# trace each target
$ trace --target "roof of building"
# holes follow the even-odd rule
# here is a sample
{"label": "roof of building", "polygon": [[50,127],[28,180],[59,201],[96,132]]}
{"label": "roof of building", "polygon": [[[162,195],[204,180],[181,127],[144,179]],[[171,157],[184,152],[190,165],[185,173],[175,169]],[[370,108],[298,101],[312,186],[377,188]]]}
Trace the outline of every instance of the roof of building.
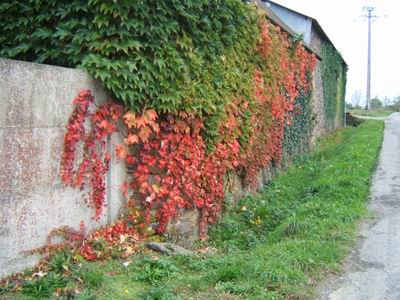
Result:
{"label": "roof of building", "polygon": [[[299,12],[287,7],[273,1],[269,0],[261,0],[263,3],[268,2],[285,9],[291,12],[302,16],[308,18],[312,21],[312,24],[320,35],[332,45],[339,54],[342,59],[344,64],[347,66],[346,62],[342,56],[333,43],[325,32],[322,28],[322,27],[317,20],[317,19],[314,18]],[[266,7],[269,11],[273,11],[270,8],[265,5],[263,5],[263,7],[264,11]],[[276,16],[276,13],[275,15],[278,19],[279,17]],[[281,20],[281,22],[283,22],[284,23],[285,22]],[[293,32],[292,28],[290,30]],[[276,24],[280,26],[282,25]],[[286,27],[289,27],[286,25],[285,23]]]}
{"label": "roof of building", "polygon": [[[296,32],[294,31],[282,20],[263,2],[265,1],[258,1],[258,5],[265,13],[267,17],[273,24],[278,26],[288,33],[292,36],[296,36]],[[303,45],[309,52],[314,53],[319,60],[321,60],[321,57],[311,49],[310,45],[303,41]]]}

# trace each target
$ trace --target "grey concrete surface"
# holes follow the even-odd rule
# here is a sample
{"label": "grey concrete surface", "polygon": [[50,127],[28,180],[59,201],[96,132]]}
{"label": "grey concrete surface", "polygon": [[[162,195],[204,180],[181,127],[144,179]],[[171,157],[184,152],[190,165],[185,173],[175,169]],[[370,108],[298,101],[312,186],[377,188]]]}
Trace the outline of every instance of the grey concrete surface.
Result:
{"label": "grey concrete surface", "polygon": [[[91,88],[98,103],[102,103],[108,99],[99,82],[84,72],[79,70],[5,59],[0,59],[0,277],[20,271],[33,265],[38,261],[38,257],[24,254],[24,252],[44,245],[48,233],[53,229],[65,225],[78,228],[82,219],[90,230],[102,225],[116,217],[123,200],[119,191],[119,187],[125,176],[124,165],[116,163],[115,151],[112,151],[113,157],[108,175],[109,183],[107,191],[110,202],[101,219],[97,222],[91,219],[94,214],[93,210],[87,208],[85,202],[86,192],[64,187],[59,178],[60,159],[63,147],[63,136],[65,132],[65,126],[72,110],[72,101],[82,88]],[[119,137],[112,137],[111,145],[115,145]]]}
{"label": "grey concrete surface", "polygon": [[372,219],[365,221],[361,226],[358,246],[352,251],[344,265],[344,273],[340,276],[333,276],[321,284],[319,292],[320,299],[341,300],[350,300],[385,299],[389,300],[400,299],[400,113],[395,113],[386,118],[383,144],[378,167],[373,179],[371,194],[370,210],[372,215]]}

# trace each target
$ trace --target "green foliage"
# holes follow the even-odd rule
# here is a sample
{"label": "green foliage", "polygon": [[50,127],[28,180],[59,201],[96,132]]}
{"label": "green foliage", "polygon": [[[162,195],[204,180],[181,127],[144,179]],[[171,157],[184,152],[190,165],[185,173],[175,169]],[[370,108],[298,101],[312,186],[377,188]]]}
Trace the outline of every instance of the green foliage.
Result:
{"label": "green foliage", "polygon": [[170,290],[165,287],[155,287],[144,293],[140,296],[140,299],[143,300],[177,300],[181,299],[174,295]]}
{"label": "green foliage", "polygon": [[343,124],[346,86],[346,77],[347,69],[341,56],[331,44],[324,42],[321,51],[321,67],[324,98],[324,108],[326,124],[328,129],[332,129],[339,125]]}
{"label": "green foliage", "polygon": [[233,281],[220,281],[222,282],[218,282],[215,286],[215,290],[220,293],[223,292],[231,294],[242,295],[244,295],[249,292],[250,289],[247,286],[243,285],[239,282]]}
{"label": "green foliage", "polygon": [[12,291],[12,290],[15,286],[15,284],[11,283],[7,283],[5,284],[1,284],[0,287],[0,295],[2,295]]}
{"label": "green foliage", "polygon": [[49,262],[49,267],[54,271],[57,273],[62,273],[71,266],[72,255],[70,252],[64,251],[53,256]]}
{"label": "green foliage", "polygon": [[392,104],[388,106],[388,110],[389,109],[395,112],[400,112],[400,97],[396,97],[393,101],[393,103]]}
{"label": "green foliage", "polygon": [[353,115],[358,116],[377,117],[384,117],[388,116],[394,112],[395,111],[392,107],[384,107],[384,108],[376,110],[355,109],[348,111]]}
{"label": "green foliage", "polygon": [[83,292],[79,294],[80,295],[73,299],[82,300],[95,300],[96,298],[94,294],[91,290],[84,290]]}
{"label": "green foliage", "polygon": [[291,37],[292,42],[295,43],[299,42],[304,40],[304,34],[296,33]]}
{"label": "green foliage", "polygon": [[[257,195],[243,199],[238,205],[225,212],[222,219],[210,234],[210,245],[217,248],[216,254],[187,257],[161,257],[157,259],[142,254],[132,257],[132,263],[126,267],[118,260],[88,263],[82,267],[81,272],[97,271],[104,274],[104,282],[100,285],[89,285],[83,279],[83,286],[78,299],[155,299],[159,300],[182,299],[313,299],[313,289],[309,282],[320,279],[328,270],[338,270],[340,263],[353,242],[356,225],[359,219],[366,215],[366,201],[368,197],[370,179],[375,167],[383,135],[384,123],[379,121],[365,121],[359,127],[342,130],[320,141],[317,150],[301,158],[284,173],[279,175]],[[56,287],[66,287],[67,281],[76,280],[76,272],[64,274],[65,278],[53,271],[42,278],[22,285],[22,294],[37,298],[49,298]]]}
{"label": "green foliage", "polygon": [[77,275],[84,283],[88,288],[98,288],[103,284],[104,280],[104,275],[102,271],[98,269],[87,270],[83,269],[76,273],[76,277]]}
{"label": "green foliage", "polygon": [[174,273],[180,271],[171,261],[164,258],[159,258],[155,259],[151,258],[145,258],[140,260],[133,274],[134,278],[140,281],[152,284],[159,282],[159,281],[167,278]]}
{"label": "green foliage", "polygon": [[[209,235],[214,246],[227,252],[223,257],[214,258],[214,266],[202,272],[207,274],[197,280],[207,280],[209,286],[215,284],[219,290],[232,288],[232,293],[245,293],[247,299],[258,299],[256,295],[272,292],[276,299],[291,298],[311,298],[311,291],[307,285],[308,278],[318,277],[326,268],[335,270],[346,252],[347,246],[351,244],[356,221],[367,214],[365,202],[368,196],[370,177],[375,168],[383,133],[383,122],[367,121],[358,127],[339,132],[320,142],[318,150],[300,159],[284,174],[280,175],[256,196],[244,198],[236,208],[229,209]],[[257,216],[261,216],[261,224],[256,223]],[[268,292],[259,288],[266,285]]]}
{"label": "green foliage", "polygon": [[380,109],[384,106],[383,105],[382,101],[377,98],[374,98],[370,100],[370,108],[374,110],[379,109]]}
{"label": "green foliage", "polygon": [[225,104],[231,101],[233,96],[240,95],[249,98],[253,67],[256,56],[256,44],[258,36],[257,13],[253,7],[239,0],[201,0],[179,1],[172,0],[124,1],[75,0],[71,1],[49,0],[40,0],[14,1],[10,0],[0,4],[0,28],[2,32],[0,39],[0,56],[17,59],[70,67],[80,67],[101,80],[106,88],[110,91],[130,109],[137,111],[150,108],[156,109],[158,113],[183,111],[206,117],[207,138],[216,138],[219,121],[223,117]]}
{"label": "green foliage", "polygon": [[54,292],[58,288],[65,288],[68,283],[68,279],[67,279],[61,275],[51,274],[38,279],[25,281],[22,286],[22,294],[38,298],[40,299],[45,298],[49,298]]}
{"label": "green foliage", "polygon": [[289,162],[296,157],[303,154],[310,149],[310,145],[312,134],[316,119],[311,106],[312,94],[312,90],[306,93],[300,90],[300,94],[296,100],[293,113],[292,124],[286,124],[282,145],[283,146],[284,162]]}

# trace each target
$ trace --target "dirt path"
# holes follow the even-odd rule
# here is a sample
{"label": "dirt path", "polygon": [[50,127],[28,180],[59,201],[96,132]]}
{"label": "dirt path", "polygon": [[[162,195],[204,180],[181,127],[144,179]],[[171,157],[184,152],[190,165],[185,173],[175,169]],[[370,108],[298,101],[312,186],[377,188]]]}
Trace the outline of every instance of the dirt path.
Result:
{"label": "dirt path", "polygon": [[353,250],[344,265],[344,273],[339,277],[328,278],[320,287],[320,299],[344,299],[348,300],[359,299],[400,299],[400,113],[395,113],[386,119],[385,125],[384,139],[378,168],[374,176],[372,185],[370,209],[373,219],[362,223],[357,249]]}

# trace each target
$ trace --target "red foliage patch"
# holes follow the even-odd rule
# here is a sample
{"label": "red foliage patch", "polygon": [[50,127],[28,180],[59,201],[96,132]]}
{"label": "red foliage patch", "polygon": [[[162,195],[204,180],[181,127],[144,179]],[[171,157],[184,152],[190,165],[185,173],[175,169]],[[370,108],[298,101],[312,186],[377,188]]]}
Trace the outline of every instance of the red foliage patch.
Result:
{"label": "red foliage patch", "polygon": [[[117,127],[116,123],[121,117],[123,110],[122,106],[113,103],[103,105],[94,112],[90,112],[89,107],[94,104],[94,98],[89,90],[83,90],[79,94],[73,101],[75,107],[66,127],[67,131],[64,137],[64,148],[61,160],[61,179],[66,185],[83,189],[84,185],[88,184],[91,190],[88,204],[95,209],[95,218],[98,219],[102,212],[104,206],[105,188],[105,178],[108,168],[111,156],[106,150],[106,138],[116,131]],[[80,141],[83,145],[83,153],[81,162],[76,166],[76,146]],[[85,129],[85,119],[90,121],[90,131],[87,133]]]}
{"label": "red foliage patch", "polygon": [[[261,38],[258,46],[258,50],[265,63],[264,67],[266,71],[259,69],[253,73],[255,106],[251,112],[252,114],[251,118],[254,128],[250,144],[245,153],[245,159],[243,163],[245,170],[245,181],[253,185],[257,185],[256,177],[260,170],[267,167],[272,162],[279,163],[282,155],[282,142],[285,126],[291,124],[291,118],[294,107],[294,103],[298,95],[300,90],[309,91],[310,81],[306,78],[313,72],[316,61],[316,56],[306,51],[300,43],[295,46],[294,52],[286,34],[280,32],[280,28],[270,25],[263,19],[260,19],[259,24],[261,32]],[[265,78],[266,74],[268,79],[267,82]]]}
{"label": "red foliage patch", "polygon": [[[257,49],[263,62],[254,72],[253,79],[254,84],[253,99],[251,104],[242,99],[234,99],[225,109],[226,117],[220,126],[220,139],[212,153],[207,153],[205,143],[201,132],[204,128],[203,119],[182,112],[176,115],[158,115],[154,109],[145,110],[141,113],[126,112],[123,118],[127,133],[123,145],[116,145],[116,155],[125,161],[131,179],[120,188],[128,200],[128,209],[141,211],[143,224],[149,225],[156,220],[159,233],[165,231],[168,224],[178,214],[180,209],[200,209],[200,236],[205,237],[207,224],[214,223],[219,215],[224,197],[223,178],[227,171],[241,168],[247,183],[257,185],[256,178],[260,171],[272,162],[279,163],[282,153],[282,142],[285,126],[290,123],[295,100],[300,91],[308,91],[310,83],[308,76],[312,73],[316,61],[315,56],[309,53],[299,44],[293,45],[281,30],[261,19],[259,23],[261,34]],[[99,217],[104,206],[105,186],[104,180],[111,155],[105,150],[105,138],[117,130],[116,122],[122,115],[122,107],[114,104],[107,104],[99,107],[93,114],[88,107],[94,103],[93,97],[88,90],[81,92],[74,101],[75,109],[68,123],[64,143],[61,172],[62,181],[68,185],[82,187],[87,182],[91,189],[90,205],[96,209],[95,218]],[[241,135],[240,118],[246,111],[250,112],[251,131],[249,144],[241,146],[239,140]],[[125,222],[117,224],[101,233],[107,242],[117,239],[118,234],[133,234]],[[78,142],[83,142],[84,157],[76,171],[74,167],[75,151]],[[90,244],[84,243],[83,254],[87,259],[97,259]],[[84,124],[86,119],[90,120],[90,132],[86,134]],[[113,230],[109,235],[107,230]]]}

